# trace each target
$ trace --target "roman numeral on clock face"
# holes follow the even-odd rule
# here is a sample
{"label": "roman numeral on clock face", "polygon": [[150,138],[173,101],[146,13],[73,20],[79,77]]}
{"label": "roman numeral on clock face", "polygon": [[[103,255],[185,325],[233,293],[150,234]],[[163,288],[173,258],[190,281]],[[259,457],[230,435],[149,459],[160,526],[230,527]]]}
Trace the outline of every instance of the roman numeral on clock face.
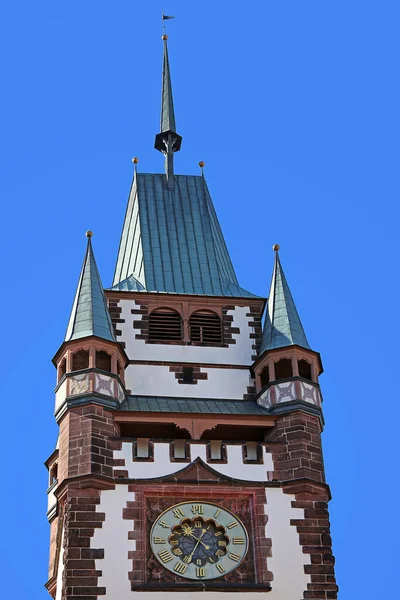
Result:
{"label": "roman numeral on clock face", "polygon": [[220,564],[217,564],[216,566],[217,570],[221,573],[224,573],[225,571],[224,567]]}
{"label": "roman numeral on clock face", "polygon": [[182,510],[181,508],[177,508],[173,510],[173,512],[174,516],[179,519],[185,516],[185,514]]}
{"label": "roman numeral on clock face", "polygon": [[239,524],[238,523],[237,521],[232,521],[231,523],[227,524],[227,528],[230,529],[235,527]]}
{"label": "roman numeral on clock face", "polygon": [[238,545],[243,544],[245,543],[245,539],[243,538],[233,538],[233,541],[232,539],[233,544]]}
{"label": "roman numeral on clock face", "polygon": [[159,537],[154,537],[153,539],[153,543],[156,544],[164,544],[166,543],[166,539]]}
{"label": "roman numeral on clock face", "polygon": [[170,528],[169,524],[166,521],[162,520],[163,521],[159,521],[159,525],[160,525],[164,528]]}
{"label": "roman numeral on clock face", "polygon": [[240,560],[241,556],[234,553],[230,552],[228,555],[228,556],[230,559],[236,561],[234,562],[238,562]]}
{"label": "roman numeral on clock face", "polygon": [[205,576],[205,569],[203,568],[196,568],[196,575],[199,579],[200,578]]}
{"label": "roman numeral on clock face", "polygon": [[184,574],[185,573],[187,569],[187,565],[180,562],[178,562],[174,567],[174,571],[180,574]]}
{"label": "roman numeral on clock face", "polygon": [[158,555],[164,564],[174,559],[171,553],[167,550],[164,550],[158,553]]}

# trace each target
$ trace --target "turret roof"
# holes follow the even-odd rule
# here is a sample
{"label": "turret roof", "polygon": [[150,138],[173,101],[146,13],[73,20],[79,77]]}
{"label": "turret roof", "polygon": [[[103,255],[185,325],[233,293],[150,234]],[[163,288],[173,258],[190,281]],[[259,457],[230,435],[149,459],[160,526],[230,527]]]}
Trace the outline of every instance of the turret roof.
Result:
{"label": "turret roof", "polygon": [[278,249],[276,250],[274,267],[268,301],[265,321],[260,351],[260,355],[264,352],[268,350],[294,345],[298,345],[306,349],[310,349],[303,327],[279,259]]}
{"label": "turret roof", "polygon": [[87,248],[72,309],[65,338],[65,342],[77,339],[88,337],[93,335],[111,341],[116,341],[110,316],[100,277],[93,252],[91,241],[91,235],[88,231],[88,239]]}

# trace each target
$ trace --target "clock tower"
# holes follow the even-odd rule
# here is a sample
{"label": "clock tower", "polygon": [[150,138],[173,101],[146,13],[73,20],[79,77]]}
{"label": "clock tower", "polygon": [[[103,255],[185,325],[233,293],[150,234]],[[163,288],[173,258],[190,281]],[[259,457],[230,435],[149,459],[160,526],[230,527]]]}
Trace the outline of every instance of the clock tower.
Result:
{"label": "clock tower", "polygon": [[165,158],[164,173],[141,173],[136,160],[112,285],[104,289],[95,260],[91,232],[87,232],[87,246],[65,338],[53,359],[57,374],[55,417],[60,428],[56,448],[45,463],[49,469],[48,514],[51,534],[48,591],[55,600],[125,600],[181,597],[186,600],[202,592],[205,599],[252,600],[267,594],[270,600],[333,599],[337,597],[328,515],[329,489],[325,481],[321,444],[323,421],[319,377],[323,370],[320,355],[309,345],[280,261],[278,244],[274,246],[275,259],[268,301],[239,286],[202,169],[200,175],[178,175],[174,169],[174,153],[180,150],[182,139],[176,128],[166,34],[164,34],[161,123],[154,146]]}

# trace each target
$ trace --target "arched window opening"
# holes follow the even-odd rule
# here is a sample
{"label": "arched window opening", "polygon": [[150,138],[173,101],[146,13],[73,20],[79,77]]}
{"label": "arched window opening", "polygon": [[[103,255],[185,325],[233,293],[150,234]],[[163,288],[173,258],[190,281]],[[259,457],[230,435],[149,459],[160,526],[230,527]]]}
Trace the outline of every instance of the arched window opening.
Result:
{"label": "arched window opening", "polygon": [[298,363],[298,368],[300,377],[302,377],[311,381],[312,380],[311,371],[311,364],[305,360],[299,360]]}
{"label": "arched window opening", "polygon": [[96,368],[100,369],[104,371],[111,372],[111,355],[110,355],[106,352],[102,350],[100,351],[96,351]]}
{"label": "arched window opening", "polygon": [[58,378],[59,382],[66,373],[66,367],[67,363],[66,358],[65,359],[64,357],[59,366]]}
{"label": "arched window opening", "polygon": [[196,311],[191,315],[189,320],[190,336],[191,342],[201,343],[205,345],[222,344],[222,325],[221,320],[218,315],[210,311]]}
{"label": "arched window opening", "polygon": [[80,370],[89,368],[89,351],[87,350],[83,350],[83,349],[76,352],[72,355],[72,371],[78,371]]}
{"label": "arched window opening", "polygon": [[157,342],[180,341],[182,338],[182,320],[180,314],[174,310],[166,308],[154,310],[149,316],[149,341]]}
{"label": "arched window opening", "polygon": [[277,380],[286,379],[293,376],[292,365],[292,360],[283,358],[275,363],[275,379]]}
{"label": "arched window opening", "polygon": [[264,388],[270,382],[269,371],[269,367],[267,366],[265,366],[262,370],[260,375],[261,387]]}

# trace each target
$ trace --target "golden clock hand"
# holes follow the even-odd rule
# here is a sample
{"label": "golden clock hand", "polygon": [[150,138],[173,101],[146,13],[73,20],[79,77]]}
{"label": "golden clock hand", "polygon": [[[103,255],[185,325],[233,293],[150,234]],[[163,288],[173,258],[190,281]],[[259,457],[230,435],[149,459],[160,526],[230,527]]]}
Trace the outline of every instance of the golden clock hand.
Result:
{"label": "golden clock hand", "polygon": [[201,539],[196,536],[192,533],[188,533],[184,535],[190,536],[199,541],[205,548],[205,549],[209,550],[211,548],[205,544],[205,543],[201,541]]}
{"label": "golden clock hand", "polygon": [[[196,543],[192,552],[189,556],[191,561],[193,555],[199,544],[201,541],[202,536],[203,538],[204,533],[206,533],[206,529],[202,529],[202,532],[199,538],[198,539],[197,543]],[[195,535],[194,537],[196,537]]]}

